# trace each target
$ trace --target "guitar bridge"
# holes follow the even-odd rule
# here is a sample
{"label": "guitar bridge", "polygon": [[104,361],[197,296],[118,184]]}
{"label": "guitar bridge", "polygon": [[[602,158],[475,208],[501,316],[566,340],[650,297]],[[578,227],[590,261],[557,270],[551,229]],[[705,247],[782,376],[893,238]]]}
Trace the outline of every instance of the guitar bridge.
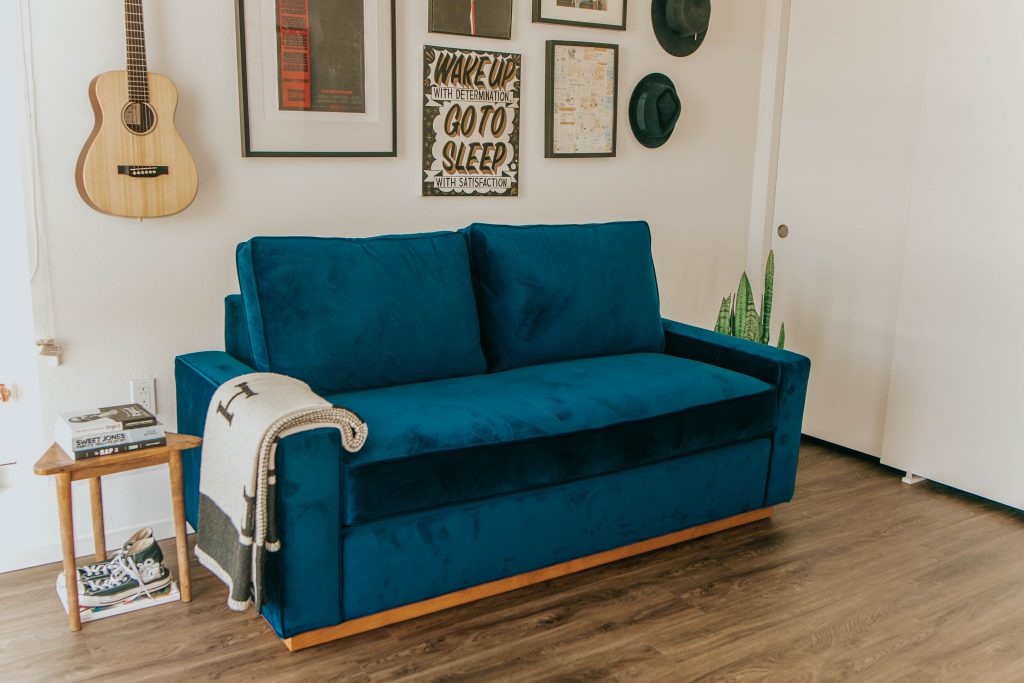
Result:
{"label": "guitar bridge", "polygon": [[127,175],[131,177],[154,177],[168,174],[170,169],[166,166],[159,166],[151,165],[147,166],[137,165],[118,165],[117,169],[119,175]]}

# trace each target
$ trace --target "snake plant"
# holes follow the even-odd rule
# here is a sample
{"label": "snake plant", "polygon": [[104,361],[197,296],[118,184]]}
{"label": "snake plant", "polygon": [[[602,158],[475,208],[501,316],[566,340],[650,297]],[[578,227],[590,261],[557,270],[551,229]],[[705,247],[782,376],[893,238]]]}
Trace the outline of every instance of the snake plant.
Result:
{"label": "snake plant", "polygon": [[[764,344],[770,344],[770,328],[773,298],[774,266],[774,253],[770,250],[765,270],[765,280],[760,315],[757,311],[749,278],[745,272],[741,276],[737,293],[723,298],[714,331]],[[783,349],[785,341],[785,327],[783,323],[780,330],[778,348]]]}

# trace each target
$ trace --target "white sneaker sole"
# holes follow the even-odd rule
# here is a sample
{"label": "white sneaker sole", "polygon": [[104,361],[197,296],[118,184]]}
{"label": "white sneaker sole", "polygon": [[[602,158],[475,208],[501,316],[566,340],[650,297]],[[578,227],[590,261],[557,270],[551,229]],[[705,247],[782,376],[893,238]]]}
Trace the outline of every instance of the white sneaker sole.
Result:
{"label": "white sneaker sole", "polygon": [[[119,603],[145,593],[141,587],[133,587],[120,593],[107,595],[97,596],[79,595],[79,603],[81,607],[94,607],[105,606]],[[162,589],[170,585],[172,578],[169,571],[165,576],[149,583],[145,584],[145,589],[150,592],[154,592]]]}

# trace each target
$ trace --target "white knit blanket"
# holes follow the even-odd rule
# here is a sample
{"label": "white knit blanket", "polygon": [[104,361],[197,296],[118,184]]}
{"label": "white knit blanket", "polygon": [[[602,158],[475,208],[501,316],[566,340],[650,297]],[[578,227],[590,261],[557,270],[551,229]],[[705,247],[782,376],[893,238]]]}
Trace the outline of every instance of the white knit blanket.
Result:
{"label": "white knit blanket", "polygon": [[336,428],[341,432],[341,444],[350,453],[362,448],[368,433],[366,424],[350,410],[333,406],[313,392],[308,385],[294,378],[271,373],[254,373],[234,378],[217,389],[208,410],[202,452],[200,479],[199,525],[196,554],[199,561],[230,588],[227,603],[231,609],[241,611],[253,603],[258,610],[263,603],[263,569],[266,553],[280,550],[274,511],[276,498],[275,456],[279,440],[291,434],[319,428]]}

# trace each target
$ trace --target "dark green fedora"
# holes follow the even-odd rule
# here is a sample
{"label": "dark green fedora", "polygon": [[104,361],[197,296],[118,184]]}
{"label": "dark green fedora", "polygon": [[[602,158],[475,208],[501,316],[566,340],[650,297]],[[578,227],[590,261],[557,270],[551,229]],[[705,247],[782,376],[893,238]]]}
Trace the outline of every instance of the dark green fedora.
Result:
{"label": "dark green fedora", "polygon": [[675,56],[688,56],[697,50],[703,42],[709,27],[711,11],[711,0],[653,0],[651,12],[654,31],[659,42],[666,51]]}
{"label": "dark green fedora", "polygon": [[632,131],[637,140],[646,147],[651,148],[659,147],[668,141],[681,114],[681,102],[676,92],[674,84],[669,77],[661,73],[651,73],[643,78],[634,89],[629,102],[629,118]]}

